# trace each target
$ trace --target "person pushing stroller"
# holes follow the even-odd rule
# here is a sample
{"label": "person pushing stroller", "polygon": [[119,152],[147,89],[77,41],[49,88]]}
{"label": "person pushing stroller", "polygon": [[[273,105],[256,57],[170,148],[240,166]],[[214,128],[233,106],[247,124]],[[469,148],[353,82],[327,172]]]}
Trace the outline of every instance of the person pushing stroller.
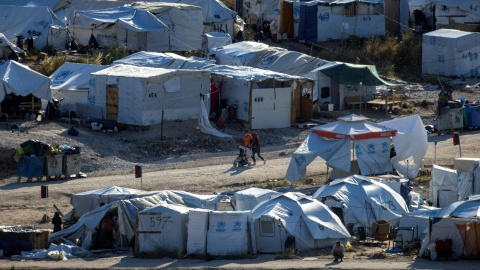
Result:
{"label": "person pushing stroller", "polygon": [[260,159],[263,160],[265,166],[266,162],[266,160],[261,156],[260,151],[260,145],[259,141],[260,139],[256,131],[253,131],[252,137],[251,140],[252,156],[251,156],[253,161],[253,165],[256,165],[256,161],[255,157],[256,153]]}

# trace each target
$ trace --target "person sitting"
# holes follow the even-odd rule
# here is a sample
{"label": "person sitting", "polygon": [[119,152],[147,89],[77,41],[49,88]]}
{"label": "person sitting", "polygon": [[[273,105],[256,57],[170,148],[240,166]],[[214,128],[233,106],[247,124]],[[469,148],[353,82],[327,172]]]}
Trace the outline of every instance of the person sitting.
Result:
{"label": "person sitting", "polygon": [[334,261],[338,261],[339,258],[343,263],[344,252],[345,253],[344,245],[337,241],[335,245],[333,247],[332,252],[335,259],[334,260]]}

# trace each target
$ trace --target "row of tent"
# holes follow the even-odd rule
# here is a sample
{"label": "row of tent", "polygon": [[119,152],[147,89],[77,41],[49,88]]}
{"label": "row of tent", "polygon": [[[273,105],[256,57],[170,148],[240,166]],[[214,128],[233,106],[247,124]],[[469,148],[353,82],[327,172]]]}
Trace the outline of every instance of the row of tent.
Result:
{"label": "row of tent", "polygon": [[399,230],[396,239],[406,243],[423,238],[421,256],[436,257],[435,240],[453,239],[452,255],[455,259],[464,256],[478,256],[480,251],[475,243],[479,240],[477,224],[480,201],[474,195],[470,199],[452,203],[442,209],[414,204],[414,194],[402,194],[401,190],[407,186],[409,182],[388,181],[355,175],[335,180],[317,190],[311,197],[295,192],[282,193],[256,188],[250,188],[236,192],[230,199],[235,211],[217,211],[219,200],[228,198],[224,195],[197,195],[180,191],[145,192],[137,190],[113,187],[72,195],[73,216],[91,209],[83,214],[73,226],[51,235],[52,242],[60,239],[77,243],[84,248],[91,249],[98,247],[103,222],[115,212],[117,222],[112,247],[128,249],[132,248],[138,253],[158,251],[204,255],[229,255],[251,253],[277,253],[285,251],[287,239],[293,242],[296,249],[304,251],[315,248],[330,247],[337,241],[346,242],[353,235],[359,236],[357,232],[365,230],[367,236],[373,236],[372,225],[379,220],[387,221],[391,228],[414,228],[406,231]]}
{"label": "row of tent", "polygon": [[[51,235],[52,241],[62,238],[72,242],[80,239],[81,246],[88,249],[95,247],[102,221],[113,211],[118,217],[118,232],[115,238],[115,247],[120,248],[134,247],[139,252],[152,252],[156,250],[179,251],[195,254],[227,255],[251,252],[281,252],[285,250],[285,242],[288,237],[293,237],[296,249],[303,250],[332,246],[336,241],[346,242],[351,236],[346,227],[363,227],[369,232],[374,221],[381,218],[396,225],[400,217],[409,211],[404,198],[385,183],[362,176],[354,176],[338,180],[319,190],[311,197],[298,193],[282,193],[254,188],[247,189],[233,194],[232,201],[235,211],[216,211],[219,200],[224,199],[226,195],[197,195],[180,191],[168,191],[150,192],[114,187],[71,195],[73,209],[70,215],[80,219],[73,226]],[[343,201],[344,206],[330,205],[333,198]],[[322,202],[326,197],[328,202]],[[391,205],[388,209],[384,205]],[[133,238],[136,245],[132,245]]]}
{"label": "row of tent", "polygon": [[230,37],[242,31],[243,24],[237,18],[236,12],[230,10],[221,1],[215,0],[189,1],[191,0],[175,1],[169,1],[132,3],[128,1],[76,1],[72,3],[60,1],[56,4],[39,2],[7,1],[0,1],[0,33],[4,34],[7,39],[16,44],[19,39],[33,38],[33,47],[41,51],[46,51],[49,47],[62,50],[73,40],[79,45],[97,47],[125,47],[129,50],[139,51],[143,50],[152,51],[189,51],[202,50],[202,33],[218,32]]}

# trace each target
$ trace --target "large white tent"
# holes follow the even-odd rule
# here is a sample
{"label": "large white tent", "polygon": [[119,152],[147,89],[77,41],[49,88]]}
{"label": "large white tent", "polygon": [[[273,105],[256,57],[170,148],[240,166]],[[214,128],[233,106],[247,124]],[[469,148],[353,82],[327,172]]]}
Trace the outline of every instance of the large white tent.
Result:
{"label": "large white tent", "polygon": [[133,9],[134,8],[148,11],[154,15],[161,21],[169,27],[169,51],[193,51],[202,49],[202,40],[201,36],[203,32],[203,15],[201,7],[194,5],[180,4],[182,3],[148,2],[138,2],[130,4]]}
{"label": "large white tent", "polygon": [[15,61],[10,60],[0,64],[0,101],[4,100],[6,94],[13,94],[24,97],[30,95],[30,94],[40,99],[46,100],[50,100],[51,96],[50,85],[50,79],[47,77],[37,72],[32,70],[27,66],[21,64]]}
{"label": "large white tent", "polygon": [[69,30],[72,36],[78,44],[85,46],[90,45],[95,42],[101,47],[125,47],[130,50],[139,51],[165,51],[169,50],[169,30],[167,26],[152,14],[147,11],[124,7],[99,10],[75,11],[69,23]]}
{"label": "large white tent", "polygon": [[312,197],[323,202],[338,214],[344,216],[341,219],[347,227],[352,226],[353,228],[360,227],[364,227],[365,231],[369,231],[372,225],[375,220],[385,220],[392,225],[396,225],[403,214],[409,212],[405,200],[388,186],[365,176],[355,175],[345,178],[337,179],[322,187],[315,192]]}
{"label": "large white tent", "polygon": [[64,99],[60,102],[61,106],[60,112],[62,115],[66,115],[73,111],[78,115],[86,115],[86,111],[81,111],[81,106],[79,109],[76,104],[82,104],[86,106],[88,103],[88,95],[90,79],[90,74],[104,69],[110,67],[108,66],[92,65],[86,64],[66,62],[51,75],[50,74],[51,84],[52,96],[59,100]]}
{"label": "large white tent", "polygon": [[[91,74],[92,83],[89,92],[89,106],[101,110],[103,119],[111,120],[121,123],[136,125],[152,125],[170,121],[195,119],[199,119],[200,95],[208,95],[210,91],[210,72],[203,70],[179,70],[132,66],[128,65],[115,65],[111,67]],[[210,102],[207,96],[203,101],[209,106]]]}
{"label": "large white tent", "polygon": [[[395,168],[400,175],[410,179],[417,175],[423,158],[427,149],[427,136],[422,121],[418,115],[400,118],[376,124],[365,120],[369,118],[353,115],[338,119],[341,120],[313,128],[310,134],[302,144],[294,153],[286,174],[286,179],[293,183],[306,175],[306,167],[318,156],[327,161],[327,166],[339,169],[346,172],[350,172],[351,158],[350,141],[354,141],[356,157],[362,174],[366,175],[383,173]],[[390,150],[391,140],[396,150],[395,157],[390,157]]]}
{"label": "large white tent", "polygon": [[457,176],[457,172],[451,169],[442,167],[434,164],[432,168],[432,180],[431,185],[433,206],[442,208],[447,206],[454,202],[458,201],[458,193]]}
{"label": "large white tent", "polygon": [[85,249],[89,249],[99,244],[100,234],[106,234],[102,231],[101,224],[107,215],[115,212],[117,219],[116,224],[118,227],[113,234],[113,247],[118,248],[131,248],[130,244],[134,238],[136,222],[136,213],[145,209],[160,204],[164,202],[157,196],[148,196],[150,197],[139,198],[128,200],[121,200],[106,204],[85,214],[72,226],[58,232],[50,234],[50,240],[53,241],[61,239],[66,239],[72,242],[81,241],[79,245]]}
{"label": "large white tent", "polygon": [[233,207],[236,211],[240,211],[251,210],[257,205],[262,202],[271,199],[269,198],[282,194],[272,190],[264,189],[253,187],[242,190],[238,191],[232,196],[231,201]]}
{"label": "large white tent", "polygon": [[306,250],[316,248],[332,247],[336,241],[340,241],[344,243],[351,237],[339,218],[323,204],[304,195],[299,193],[285,193],[263,202],[256,206],[252,211],[252,240],[252,248],[254,253],[258,252],[277,253],[285,251],[285,242],[289,236],[295,237],[295,248],[299,250]]}
{"label": "large white tent", "polygon": [[40,6],[33,7],[13,6],[0,6],[0,33],[3,33],[7,39],[16,44],[18,34],[25,38],[33,38],[33,47],[41,51],[45,51],[50,46],[56,49],[65,49],[65,45],[69,40],[65,23],[58,19],[52,11],[48,7]]}
{"label": "large white tent", "polygon": [[139,212],[138,217],[136,231],[138,242],[136,249],[136,253],[149,252],[157,252],[160,250],[164,252],[170,252],[176,254],[179,252],[183,254],[186,250],[187,240],[187,226],[189,209],[185,207],[173,205],[156,205],[158,206],[151,207]]}

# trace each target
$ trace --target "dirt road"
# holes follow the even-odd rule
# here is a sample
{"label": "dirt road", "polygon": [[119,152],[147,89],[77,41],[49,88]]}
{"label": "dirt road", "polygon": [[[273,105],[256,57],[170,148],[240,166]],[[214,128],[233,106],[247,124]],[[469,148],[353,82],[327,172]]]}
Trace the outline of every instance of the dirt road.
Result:
{"label": "dirt road", "polygon": [[[202,194],[211,194],[233,189],[240,189],[251,186],[256,183],[268,180],[283,179],[295,147],[291,146],[265,148],[267,161],[266,165],[260,164],[250,168],[233,168],[232,164],[236,153],[218,153],[185,157],[158,162],[156,171],[144,173],[143,182],[143,190],[182,190]],[[107,187],[115,185],[124,187],[140,189],[141,184],[140,179],[134,179],[133,170],[129,172],[123,171],[121,175],[112,170],[112,175],[100,177],[90,177],[82,179],[26,183],[17,183],[15,177],[8,178],[0,181],[0,195],[2,199],[0,205],[0,225],[15,225],[20,224],[43,228],[50,228],[51,224],[44,224],[40,222],[45,210],[45,200],[40,198],[40,185],[48,184],[50,196],[49,201],[49,215],[52,216],[54,211],[52,205],[56,204],[62,212],[66,213],[72,209],[69,202],[71,194]],[[431,166],[435,158],[435,149],[434,142],[437,141],[436,155],[437,163],[442,166],[453,166],[453,159],[459,156],[459,147],[452,145],[451,135],[430,136],[428,152],[425,157],[426,167]],[[479,157],[480,143],[479,131],[469,131],[461,134],[462,157]],[[308,176],[313,179],[315,185],[321,186],[325,181],[326,165],[318,158],[307,169]]]}

